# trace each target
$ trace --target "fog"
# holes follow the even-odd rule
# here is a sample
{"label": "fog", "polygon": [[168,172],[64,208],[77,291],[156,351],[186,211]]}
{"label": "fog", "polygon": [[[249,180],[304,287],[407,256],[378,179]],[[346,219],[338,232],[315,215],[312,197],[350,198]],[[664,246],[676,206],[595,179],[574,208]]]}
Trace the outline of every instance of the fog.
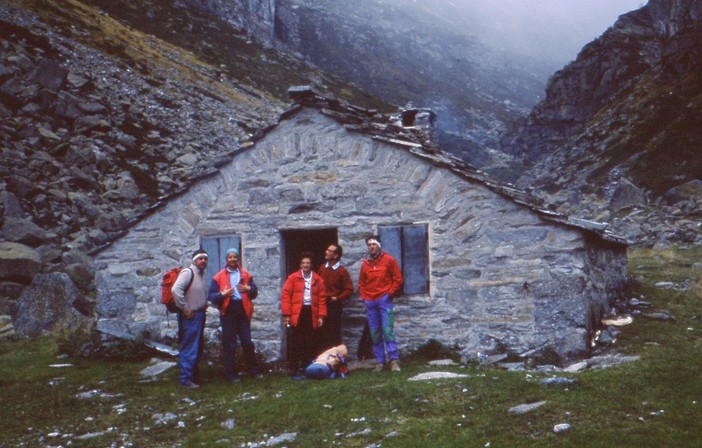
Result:
{"label": "fog", "polygon": [[480,19],[476,24],[481,28],[477,33],[481,39],[487,39],[506,48],[513,48],[517,51],[553,58],[553,62],[560,66],[575,58],[582,47],[600,35],[609,27],[614,24],[619,15],[643,6],[641,0],[505,0],[476,2],[469,0],[465,0],[456,4],[465,3],[464,7],[470,8],[472,3]]}
{"label": "fog", "polygon": [[395,0],[407,4],[411,4],[452,24],[463,32],[476,38],[495,50],[531,57],[555,70],[574,60],[582,47],[599,36],[616,22],[619,15],[643,7],[647,1],[639,0]]}

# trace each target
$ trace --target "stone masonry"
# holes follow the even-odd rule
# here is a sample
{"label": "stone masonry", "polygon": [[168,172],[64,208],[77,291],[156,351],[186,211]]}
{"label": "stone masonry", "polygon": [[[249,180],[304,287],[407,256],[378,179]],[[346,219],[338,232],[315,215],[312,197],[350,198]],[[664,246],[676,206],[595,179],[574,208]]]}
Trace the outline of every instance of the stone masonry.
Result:
{"label": "stone masonry", "polygon": [[[355,283],[366,250],[364,238],[377,230],[377,225],[427,224],[429,239],[429,293],[396,298],[396,330],[401,349],[408,350],[435,338],[448,346],[457,345],[466,357],[507,351],[518,355],[549,347],[563,357],[583,355],[601,316],[621,292],[625,276],[626,246],[605,239],[593,231],[551,219],[444,164],[434,163],[441,155],[433,150],[418,158],[420,145],[404,145],[373,137],[343,125],[330,112],[302,106],[285,117],[256,143],[244,145],[218,173],[201,181],[134,226],[129,233],[96,256],[99,326],[160,339],[175,336],[175,318],[168,319],[159,299],[161,274],[174,265],[189,265],[189,255],[203,237],[225,235],[241,236],[243,264],[254,276],[260,290],[252,325],[254,343],[269,361],[282,358],[283,334],[279,313],[279,294],[284,277],[281,258],[283,230],[335,228],[345,251],[343,260]],[[364,322],[364,308],[356,294],[345,309],[345,339],[354,354]],[[220,322],[213,308],[208,317],[208,336],[214,336]]]}

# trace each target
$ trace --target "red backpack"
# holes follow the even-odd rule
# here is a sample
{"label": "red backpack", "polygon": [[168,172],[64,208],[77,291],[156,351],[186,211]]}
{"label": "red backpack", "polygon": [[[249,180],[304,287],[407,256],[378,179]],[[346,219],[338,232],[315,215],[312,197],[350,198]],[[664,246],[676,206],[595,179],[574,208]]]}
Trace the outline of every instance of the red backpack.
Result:
{"label": "red backpack", "polygon": [[191,270],[191,277],[184,291],[186,294],[189,289],[194,279],[194,274],[190,268],[175,267],[166,272],[162,277],[161,290],[161,303],[164,304],[169,312],[176,313],[179,311],[175,303],[175,299],[171,290],[180,272],[184,269]]}

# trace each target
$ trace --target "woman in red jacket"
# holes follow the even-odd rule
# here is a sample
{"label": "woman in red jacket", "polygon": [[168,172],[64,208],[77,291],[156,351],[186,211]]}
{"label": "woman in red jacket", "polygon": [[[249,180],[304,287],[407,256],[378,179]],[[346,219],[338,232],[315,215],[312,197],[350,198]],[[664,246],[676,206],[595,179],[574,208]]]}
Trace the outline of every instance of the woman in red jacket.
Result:
{"label": "woman in red jacket", "polygon": [[285,325],[290,328],[288,335],[288,366],[290,375],[295,376],[306,368],[315,357],[315,330],[321,327],[327,314],[325,289],[323,280],[312,269],[312,255],[306,252],[301,255],[300,270],[288,276],[283,286],[281,296],[281,312]]}

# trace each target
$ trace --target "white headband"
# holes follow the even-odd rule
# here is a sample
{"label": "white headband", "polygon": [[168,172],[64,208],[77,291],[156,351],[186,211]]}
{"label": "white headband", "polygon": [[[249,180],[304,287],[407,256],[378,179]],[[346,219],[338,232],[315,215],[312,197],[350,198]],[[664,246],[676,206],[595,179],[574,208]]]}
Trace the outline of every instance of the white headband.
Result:
{"label": "white headband", "polygon": [[192,261],[195,261],[200,258],[208,258],[208,255],[204,253],[200,253],[193,257]]}
{"label": "white headband", "polygon": [[381,243],[376,239],[374,238],[370,238],[367,240],[367,244],[375,244],[379,246],[377,247],[381,247]]}

